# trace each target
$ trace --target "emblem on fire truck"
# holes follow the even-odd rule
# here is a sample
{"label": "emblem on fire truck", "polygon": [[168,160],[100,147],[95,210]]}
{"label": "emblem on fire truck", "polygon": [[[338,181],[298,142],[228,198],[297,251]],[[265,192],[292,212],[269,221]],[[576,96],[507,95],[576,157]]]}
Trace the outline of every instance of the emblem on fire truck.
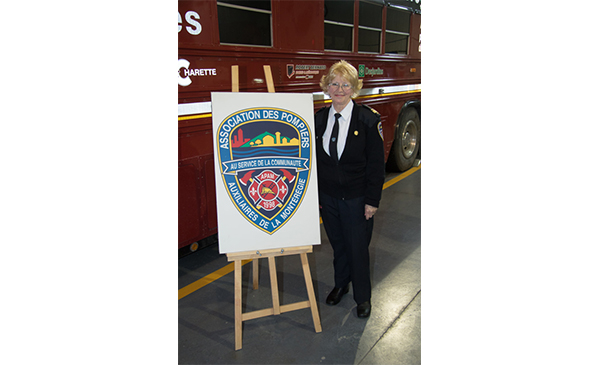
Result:
{"label": "emblem on fire truck", "polygon": [[253,108],[239,111],[224,119],[217,130],[217,142],[219,146],[219,163],[221,176],[228,195],[240,214],[244,216],[249,223],[268,234],[272,234],[285,225],[299,208],[304,197],[310,176],[311,165],[310,131],[305,120],[296,114],[287,110],[271,108]]}

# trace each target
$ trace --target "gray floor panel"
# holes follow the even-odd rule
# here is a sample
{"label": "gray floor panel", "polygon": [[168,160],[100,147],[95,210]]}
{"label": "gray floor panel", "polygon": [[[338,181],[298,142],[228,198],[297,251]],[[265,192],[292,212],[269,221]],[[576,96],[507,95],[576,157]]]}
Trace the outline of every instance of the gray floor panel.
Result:
{"label": "gray floor panel", "polygon": [[[315,332],[310,309],[303,309],[243,322],[243,348],[238,351],[234,351],[234,312],[233,273],[228,274],[179,300],[179,364],[420,364],[421,253],[420,234],[420,170],[384,190],[381,205],[377,213],[370,253],[373,289],[372,296],[373,311],[367,320],[356,317],[356,304],[352,297],[352,288],[337,306],[328,306],[323,302],[333,286],[332,249],[321,225],[322,244],[315,247],[308,257],[323,330],[320,334]],[[308,299],[299,255],[276,258],[280,305],[303,301]],[[219,255],[217,246],[213,245],[179,260],[179,289],[228,264],[225,255]],[[242,271],[243,312],[272,307],[268,263],[267,259],[260,259],[259,290],[253,290],[251,280],[251,264],[244,265]]]}

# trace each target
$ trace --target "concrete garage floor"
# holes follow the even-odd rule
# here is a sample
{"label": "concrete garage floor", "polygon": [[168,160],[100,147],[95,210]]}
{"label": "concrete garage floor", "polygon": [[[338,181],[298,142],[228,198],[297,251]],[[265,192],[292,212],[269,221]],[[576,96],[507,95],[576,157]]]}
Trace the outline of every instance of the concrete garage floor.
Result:
{"label": "concrete garage floor", "polygon": [[[322,245],[314,246],[313,252],[308,257],[323,331],[316,334],[309,308],[243,322],[243,348],[236,352],[234,348],[234,278],[231,272],[179,300],[179,364],[421,364],[421,189],[421,171],[417,171],[385,189],[376,219],[370,251],[373,291],[371,316],[367,319],[358,318],[351,290],[336,307],[325,305],[325,299],[333,286],[333,252],[321,224]],[[179,259],[179,285],[180,289],[228,265],[225,255],[218,254],[218,245],[213,245]],[[280,305],[308,300],[299,255],[276,258]],[[251,264],[242,267],[243,313],[272,307],[268,263],[267,259],[260,259],[259,290],[252,290]],[[388,174],[387,181],[399,174]]]}

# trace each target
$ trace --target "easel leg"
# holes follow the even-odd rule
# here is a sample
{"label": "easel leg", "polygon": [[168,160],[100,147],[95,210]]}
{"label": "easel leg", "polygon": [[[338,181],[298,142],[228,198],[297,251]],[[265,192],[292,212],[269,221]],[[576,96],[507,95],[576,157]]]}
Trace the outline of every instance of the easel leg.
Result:
{"label": "easel leg", "polygon": [[305,279],[306,283],[309,300],[313,319],[315,330],[318,333],[322,331],[321,323],[320,322],[320,318],[317,307],[313,284],[306,252],[300,254]]}
{"label": "easel leg", "polygon": [[239,66],[237,65],[233,65],[231,66],[232,76],[232,92],[239,92]]}
{"label": "easel leg", "polygon": [[238,350],[242,348],[242,269],[241,260],[236,260],[234,266],[234,278],[235,300],[235,350]]}
{"label": "easel leg", "polygon": [[264,72],[268,90],[269,93],[274,93],[275,91],[272,75],[271,69],[270,65],[263,65]]}
{"label": "easel leg", "polygon": [[273,307],[274,315],[280,315],[280,308],[278,288],[275,261],[275,257],[271,256],[268,258],[270,273],[271,289],[272,293]]}
{"label": "easel leg", "polygon": [[253,272],[253,289],[256,290],[258,289],[259,279],[259,274],[258,259],[254,259],[252,260]]}

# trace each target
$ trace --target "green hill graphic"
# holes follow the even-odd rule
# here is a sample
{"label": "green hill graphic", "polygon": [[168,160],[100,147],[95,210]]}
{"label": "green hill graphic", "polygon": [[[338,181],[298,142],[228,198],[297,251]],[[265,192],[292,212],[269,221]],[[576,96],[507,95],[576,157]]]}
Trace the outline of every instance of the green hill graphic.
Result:
{"label": "green hill graphic", "polygon": [[276,132],[275,135],[268,132],[265,132],[253,138],[241,146],[239,147],[256,147],[289,146],[296,146],[300,144],[297,138],[292,138],[284,136],[281,136],[280,132]]}

